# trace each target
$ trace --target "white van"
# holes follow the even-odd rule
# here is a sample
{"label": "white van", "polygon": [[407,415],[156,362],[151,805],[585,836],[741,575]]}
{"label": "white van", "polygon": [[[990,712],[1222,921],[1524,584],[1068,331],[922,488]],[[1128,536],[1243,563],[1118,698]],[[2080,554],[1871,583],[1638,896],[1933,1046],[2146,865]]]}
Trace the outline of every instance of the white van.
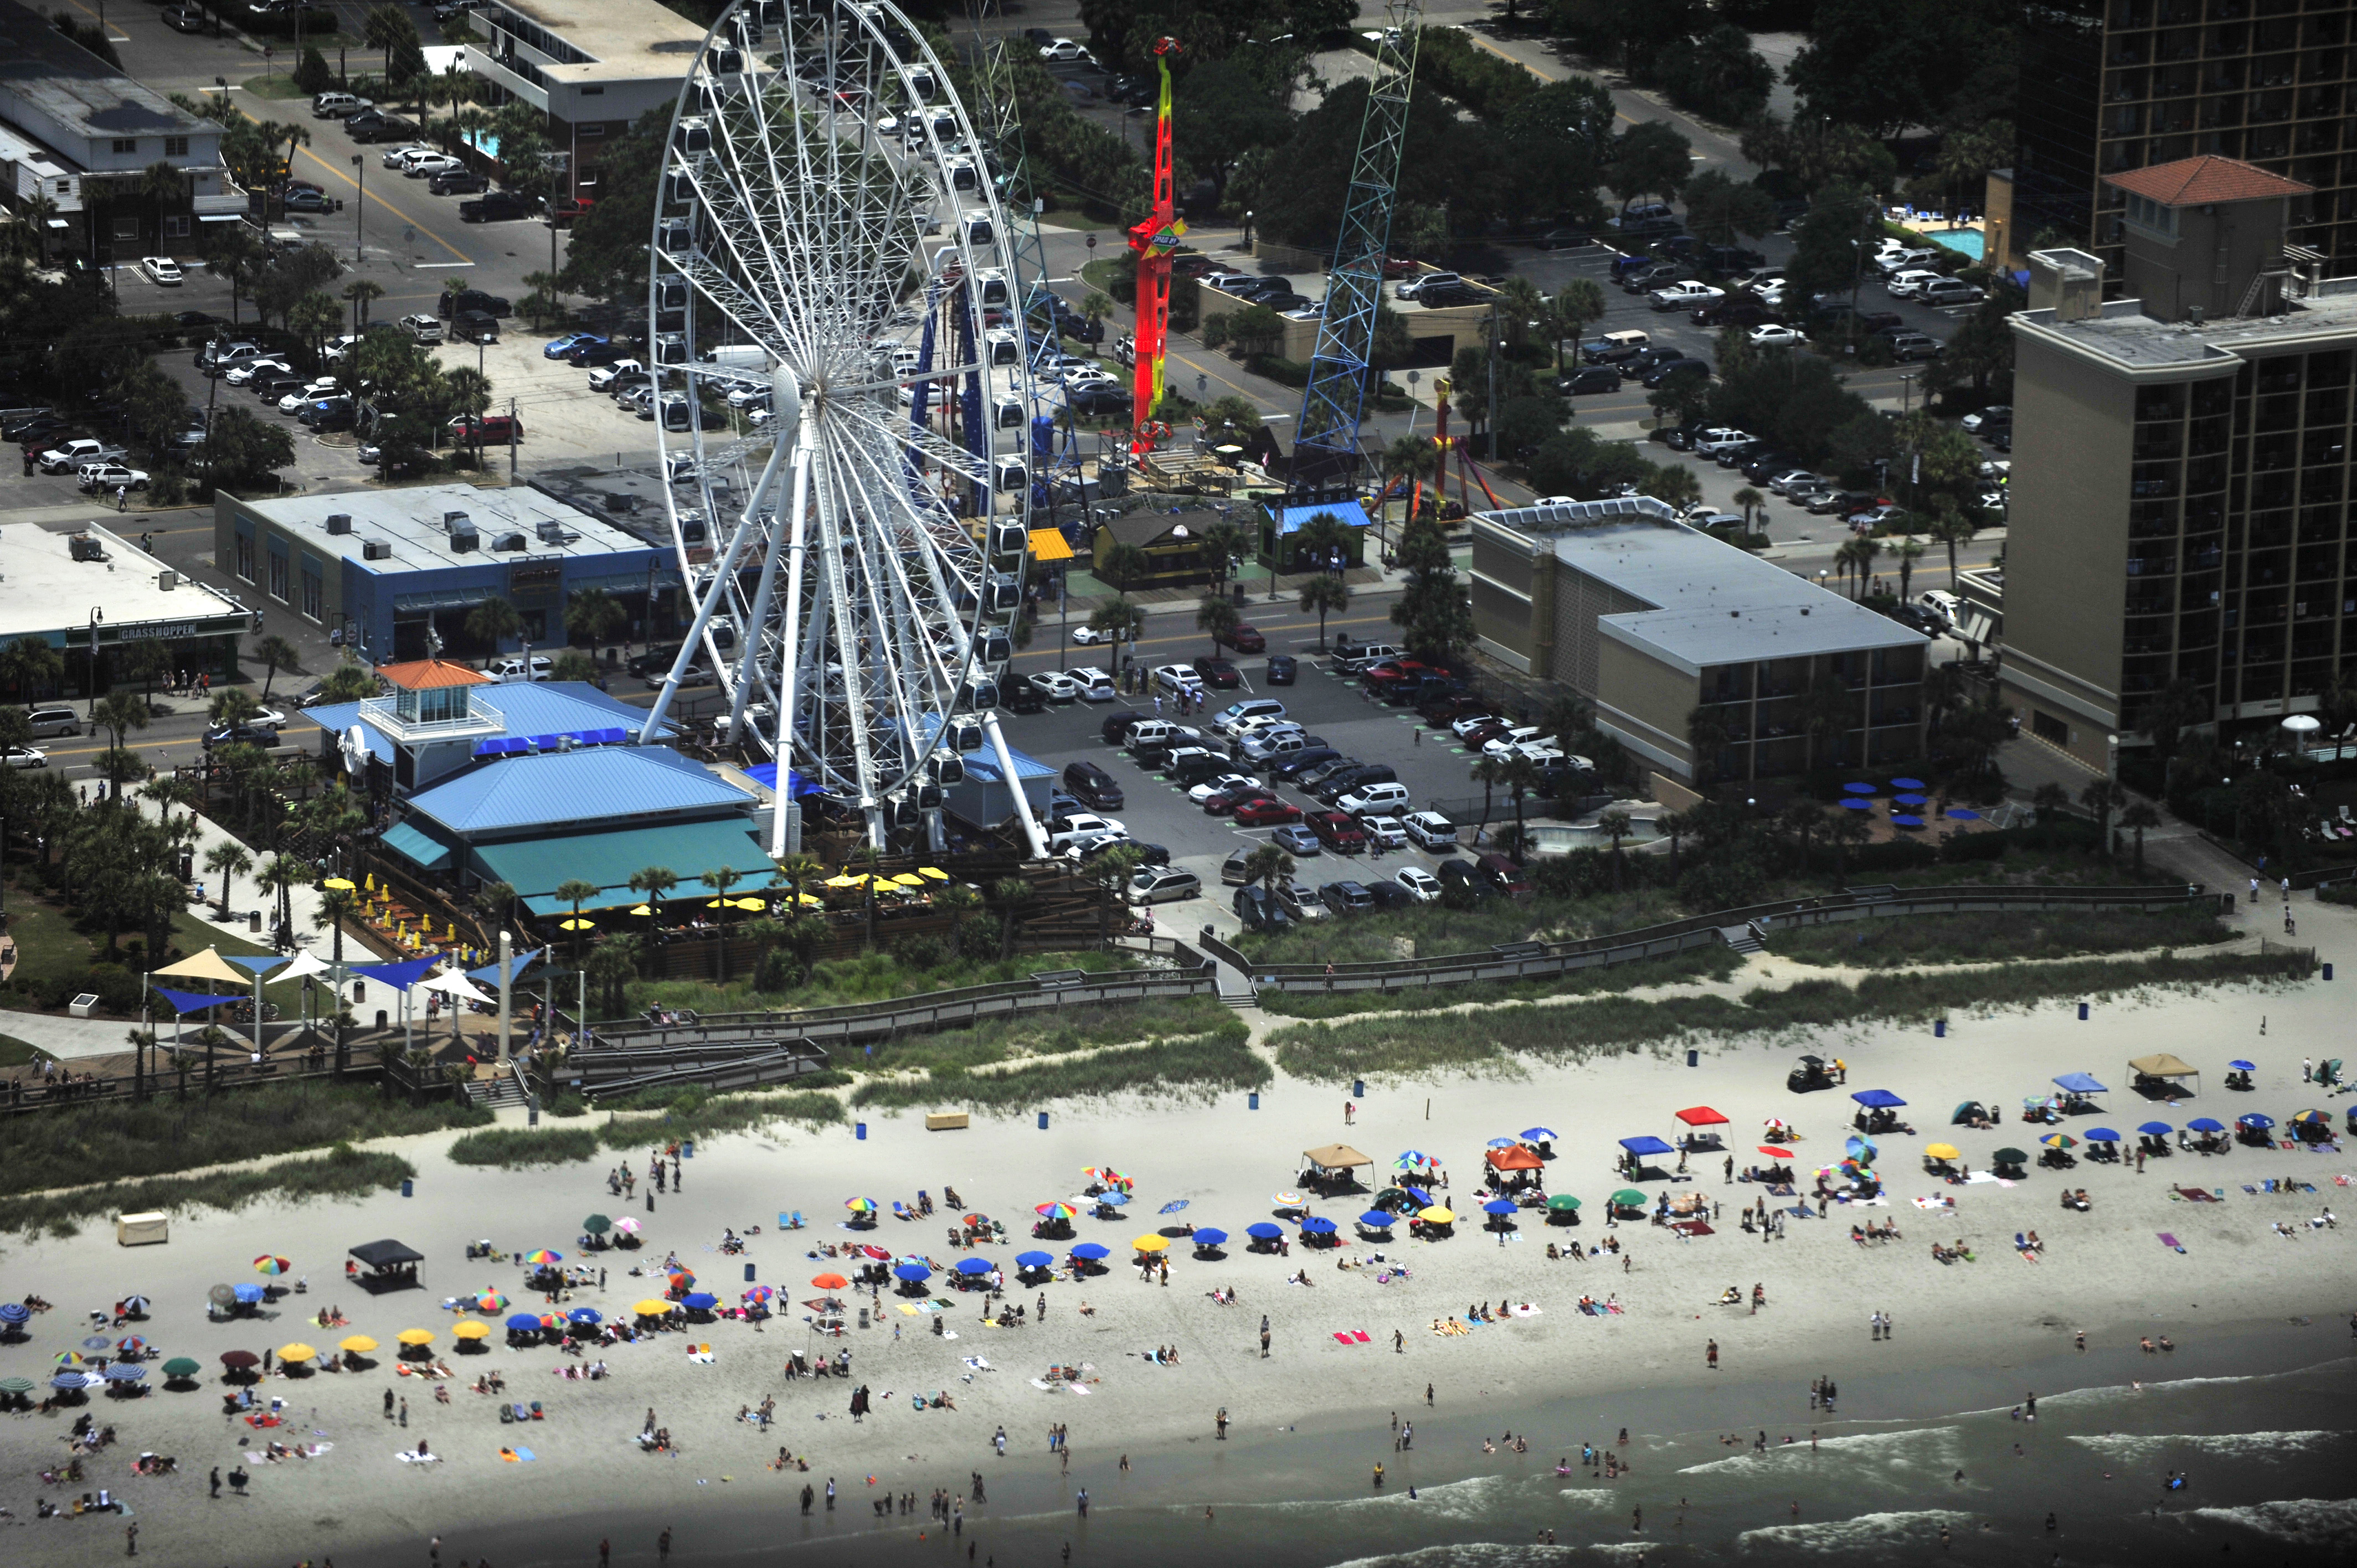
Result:
{"label": "white van", "polygon": [[526,674],[526,660],[522,656],[507,656],[494,660],[486,664],[485,671],[496,682],[507,683],[550,681],[553,676],[553,660],[544,654],[534,654],[529,659],[530,671]]}

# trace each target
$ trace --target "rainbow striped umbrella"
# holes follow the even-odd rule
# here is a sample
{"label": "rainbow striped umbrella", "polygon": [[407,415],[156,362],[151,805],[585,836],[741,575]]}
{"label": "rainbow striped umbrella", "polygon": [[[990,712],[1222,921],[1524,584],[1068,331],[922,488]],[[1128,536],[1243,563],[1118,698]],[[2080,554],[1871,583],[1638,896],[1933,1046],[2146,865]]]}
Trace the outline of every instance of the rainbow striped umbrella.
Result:
{"label": "rainbow striped umbrella", "polygon": [[291,1268],[290,1261],[283,1257],[269,1255],[258,1257],[253,1261],[253,1266],[257,1272],[266,1276],[282,1275]]}
{"label": "rainbow striped umbrella", "polygon": [[1058,1200],[1036,1206],[1035,1212],[1046,1219],[1069,1220],[1076,1217],[1078,1210],[1069,1203]]}
{"label": "rainbow striped umbrella", "polygon": [[543,1249],[526,1254],[522,1260],[525,1263],[536,1266],[554,1265],[563,1262],[562,1254],[548,1250]]}
{"label": "rainbow striped umbrella", "polygon": [[845,1200],[845,1208],[852,1212],[864,1214],[877,1212],[878,1206],[875,1200],[867,1197],[854,1197]]}
{"label": "rainbow striped umbrella", "polygon": [[510,1304],[510,1298],[497,1291],[488,1291],[476,1299],[475,1305],[478,1310],[487,1314],[494,1314],[503,1311]]}
{"label": "rainbow striped umbrella", "polygon": [[2063,1150],[2077,1146],[2077,1140],[2063,1133],[2053,1133],[2040,1136],[2038,1141],[2041,1146],[2053,1149]]}

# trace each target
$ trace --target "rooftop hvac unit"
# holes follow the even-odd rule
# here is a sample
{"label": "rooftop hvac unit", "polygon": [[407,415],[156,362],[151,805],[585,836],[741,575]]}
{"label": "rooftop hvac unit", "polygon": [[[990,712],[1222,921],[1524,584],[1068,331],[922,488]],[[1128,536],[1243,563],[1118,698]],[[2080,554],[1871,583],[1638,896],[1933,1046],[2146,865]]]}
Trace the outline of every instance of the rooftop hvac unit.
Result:
{"label": "rooftop hvac unit", "polygon": [[464,530],[471,531],[472,526],[468,512],[462,510],[447,510],[442,516],[442,522],[447,532],[455,532]]}
{"label": "rooftop hvac unit", "polygon": [[472,553],[480,547],[480,534],[471,523],[453,528],[449,537],[449,545],[454,553]]}
{"label": "rooftop hvac unit", "polygon": [[391,559],[393,553],[390,542],[377,540],[363,540],[362,544],[362,559],[371,561]]}
{"label": "rooftop hvac unit", "polygon": [[157,585],[160,591],[171,591],[176,589],[180,575],[172,569],[164,569],[158,573]]}
{"label": "rooftop hvac unit", "polygon": [[81,533],[71,536],[70,550],[71,560],[78,562],[102,562],[105,558],[105,552],[102,544],[92,536],[87,533]]}
{"label": "rooftop hvac unit", "polygon": [[579,535],[567,531],[560,521],[555,519],[543,519],[536,525],[536,535],[541,542],[554,544],[562,544],[576,542]]}
{"label": "rooftop hvac unit", "polygon": [[330,535],[348,535],[353,532],[353,520],[350,513],[334,513],[327,516],[325,522],[326,532]]}
{"label": "rooftop hvac unit", "polygon": [[524,552],[528,547],[527,537],[519,532],[496,536],[492,548],[494,552]]}

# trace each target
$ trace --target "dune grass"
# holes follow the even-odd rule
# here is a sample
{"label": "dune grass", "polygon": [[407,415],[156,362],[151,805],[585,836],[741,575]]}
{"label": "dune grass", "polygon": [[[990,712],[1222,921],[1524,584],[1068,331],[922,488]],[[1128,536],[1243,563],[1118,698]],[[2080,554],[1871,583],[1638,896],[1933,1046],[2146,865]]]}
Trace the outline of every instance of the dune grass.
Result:
{"label": "dune grass", "polygon": [[1274,1078],[1268,1065],[1247,1047],[1248,1029],[1232,1016],[1218,1028],[1202,1034],[1104,1049],[1092,1055],[996,1071],[975,1072],[952,1064],[934,1069],[926,1079],[866,1081],[851,1096],[854,1106],[890,1109],[957,1107],[1018,1115],[1051,1101],[1147,1091],[1166,1099],[1203,1101],[1225,1090],[1265,1088]]}
{"label": "dune grass", "polygon": [[1307,1019],[1337,1017],[1367,1013],[1438,1011],[1469,1004],[1492,1004],[1549,997],[1622,992],[1643,987],[1727,979],[1740,965],[1740,960],[1723,946],[1714,945],[1664,957],[1529,980],[1408,987],[1394,990],[1324,993],[1262,990],[1259,1002],[1264,1013]]}
{"label": "dune grass", "polygon": [[357,1199],[393,1187],[416,1175],[415,1167],[399,1156],[339,1145],[326,1155],[284,1161],[259,1168],[216,1172],[195,1177],[170,1176],[113,1182],[65,1191],[24,1194],[0,1198],[0,1232],[72,1237],[85,1220],[128,1212],[209,1209],[234,1211],[265,1200]]}
{"label": "dune grass", "polygon": [[1550,1007],[1517,1006],[1474,1014],[1394,1017],[1346,1024],[1306,1024],[1278,1032],[1269,1039],[1281,1068],[1294,1076],[1328,1082],[1438,1071],[1512,1072],[1527,1058],[1555,1059],[1668,1046],[1693,1038],[1768,1036],[1799,1031],[1818,1032],[1872,1022],[1923,1021],[1962,1013],[2027,1006],[2054,1000],[2169,988],[2303,979],[2305,964],[2276,956],[2227,954],[2138,960],[2101,960],[1953,975],[1873,974],[1854,987],[1828,978],[1807,980],[1780,990],[1754,989],[1738,1002],[1717,996],[1676,997],[1650,1002],[1620,996]]}
{"label": "dune grass", "polygon": [[144,1105],[119,1100],[20,1114],[0,1121],[0,1195],[26,1193],[102,1174],[119,1178],[147,1177],[335,1144],[490,1123],[491,1113],[457,1101],[436,1101],[414,1109],[403,1101],[387,1101],[376,1087],[305,1080],[178,1100],[167,1080]]}
{"label": "dune grass", "polygon": [[1769,932],[1767,946],[1772,956],[1808,965],[1861,968],[1891,968],[1924,964],[2057,958],[2158,948],[2206,946],[2231,940],[2236,935],[2203,906],[2148,912],[2132,909],[2056,909],[1910,916]]}
{"label": "dune grass", "polygon": [[654,1006],[691,1008],[702,1014],[758,1011],[793,1011],[918,997],[932,992],[1028,979],[1036,972],[1072,969],[1104,972],[1138,967],[1133,955],[1121,951],[1092,950],[1057,953],[1023,953],[1004,963],[992,957],[969,957],[919,971],[887,950],[817,963],[808,983],[784,993],[756,990],[749,974],[737,977],[725,987],[708,981],[678,979],[631,983],[627,993],[633,1010]]}
{"label": "dune grass", "polygon": [[496,1127],[468,1133],[452,1143],[447,1156],[457,1164],[513,1170],[573,1163],[592,1158],[600,1151],[601,1141],[597,1129],[571,1127],[542,1130]]}

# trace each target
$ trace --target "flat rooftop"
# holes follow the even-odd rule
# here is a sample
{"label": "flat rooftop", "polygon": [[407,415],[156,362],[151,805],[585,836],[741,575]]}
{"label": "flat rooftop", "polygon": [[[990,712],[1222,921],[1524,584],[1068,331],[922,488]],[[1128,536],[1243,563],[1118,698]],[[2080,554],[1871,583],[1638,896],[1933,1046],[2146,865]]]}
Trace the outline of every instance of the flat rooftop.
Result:
{"label": "flat rooftop", "polygon": [[2254,354],[2295,347],[2309,339],[2357,337],[2357,277],[2324,280],[2316,295],[2289,302],[2289,308],[2272,315],[2190,322],[2164,322],[2145,314],[2137,299],[2105,302],[2099,315],[2071,322],[2059,321],[2053,309],[2024,310],[2010,317],[2018,331],[2032,332],[2128,371],[2211,365],[2222,370]]}
{"label": "flat rooftop", "polygon": [[[502,564],[521,559],[585,558],[649,551],[647,540],[542,492],[525,488],[493,489],[454,484],[397,490],[324,493],[237,504],[238,509],[302,538],[307,548],[352,562],[367,572],[387,574]],[[463,552],[453,549],[444,515],[464,511],[481,537],[479,549]],[[327,518],[343,513],[352,518],[350,533],[328,533]],[[391,545],[389,558],[365,559],[363,543],[373,541]],[[504,551],[495,548],[501,538],[522,533],[523,549]],[[557,540],[542,539],[539,531],[544,522],[554,522],[563,532]]]}
{"label": "flat rooftop", "polygon": [[103,627],[121,635],[173,637],[242,630],[250,618],[247,610],[225,596],[175,572],[176,585],[168,590],[159,585],[167,567],[130,542],[93,521],[74,532],[91,537],[105,553],[102,560],[77,561],[72,554],[74,533],[53,532],[27,522],[0,526],[0,646],[31,636],[61,647],[64,631],[85,632],[92,607],[103,612]]}
{"label": "flat rooftop", "polygon": [[159,92],[123,73],[59,34],[47,17],[11,0],[0,0],[0,102],[12,97],[88,137],[132,137],[185,134],[199,128],[199,123]]}
{"label": "flat rooftop", "polygon": [[652,0],[494,0],[479,8],[487,21],[497,25],[502,9],[544,30],[588,59],[587,62],[535,62],[536,69],[554,80],[584,83],[629,79],[684,79],[704,42],[706,30]]}
{"label": "flat rooftop", "polygon": [[1666,504],[1648,497],[1518,509],[1476,514],[1476,521],[1530,537],[1553,552],[1557,561],[1652,607],[1598,618],[1602,633],[1695,675],[1705,667],[1925,644],[1923,635],[1683,522]]}

